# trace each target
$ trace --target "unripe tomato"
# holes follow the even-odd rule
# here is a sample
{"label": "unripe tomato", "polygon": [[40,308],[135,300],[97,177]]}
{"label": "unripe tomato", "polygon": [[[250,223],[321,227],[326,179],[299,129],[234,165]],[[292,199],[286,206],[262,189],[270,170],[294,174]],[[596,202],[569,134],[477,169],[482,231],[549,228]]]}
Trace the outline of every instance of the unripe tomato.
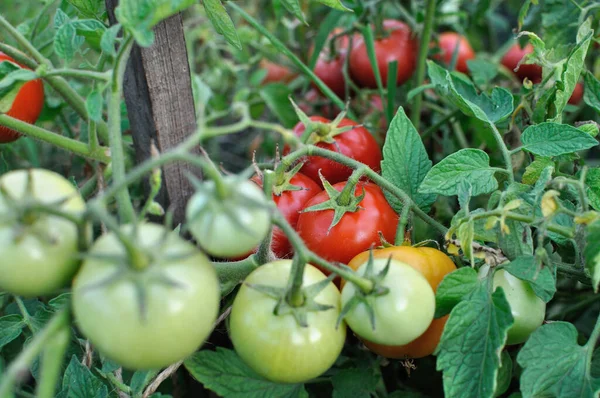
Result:
{"label": "unripe tomato", "polygon": [[[251,285],[263,285],[282,288],[287,286],[291,270],[292,260],[281,260],[260,266],[246,278],[235,298],[229,319],[229,334],[235,349],[244,362],[260,375],[272,381],[283,383],[301,383],[319,376],[332,366],[342,351],[346,335],[346,326],[343,322],[336,328],[336,323],[340,313],[340,293],[332,282],[314,298],[317,303],[333,307],[324,311],[308,311],[307,316],[307,327],[300,326],[293,314],[278,315],[274,313],[278,300],[251,287]],[[326,278],[324,274],[310,264],[306,264],[303,277],[303,287],[318,283]]]}
{"label": "unripe tomato", "polygon": [[[430,285],[423,275],[409,265],[396,260],[378,258],[373,260],[373,267],[376,274],[384,269],[389,260],[391,262],[388,272],[380,283],[381,287],[388,288],[388,293],[372,297],[368,300],[374,313],[375,323],[373,327],[366,304],[362,302],[355,306],[346,314],[345,319],[348,325],[359,337],[379,344],[392,345],[401,345],[409,343],[424,333],[432,322],[435,310],[435,295]],[[357,294],[357,287],[351,283],[347,283],[342,290],[342,308]],[[360,276],[365,274],[367,267],[367,263],[360,265],[357,271]]]}
{"label": "unripe tomato", "polygon": [[[317,142],[316,146],[326,149],[337,152],[354,159],[365,164],[378,173],[381,169],[382,152],[376,140],[368,130],[350,119],[344,118],[341,122],[338,127],[357,126],[333,137],[334,143]],[[334,161],[329,159],[316,156],[308,156],[301,172],[311,178],[320,185],[322,184],[319,174],[319,170],[324,178],[332,184],[346,180],[352,173],[352,169]],[[307,128],[300,121],[294,128],[294,133],[300,138]],[[321,116],[311,116],[310,120],[315,122],[330,123],[330,120]],[[289,148],[284,148],[284,154],[289,152]],[[319,134],[315,131],[313,134]]]}
{"label": "unripe tomato", "polygon": [[571,96],[569,100],[568,99],[568,103],[573,105],[577,105],[582,102],[580,101],[583,99],[584,93],[584,87],[582,83],[577,83]]}
{"label": "unripe tomato", "polygon": [[268,201],[263,192],[257,185],[248,180],[240,181],[237,176],[226,176],[222,179],[227,191],[225,198],[219,197],[216,185],[212,180],[203,182],[203,188],[195,193],[190,199],[186,208],[186,215],[189,229],[192,235],[197,239],[200,246],[208,253],[214,256],[224,258],[233,258],[250,252],[264,239],[268,232],[271,224],[271,214],[267,207]]}
{"label": "unripe tomato", "polygon": [[[31,124],[36,122],[43,108],[44,102],[44,89],[42,79],[37,79],[25,83],[20,89],[10,109],[6,114],[12,117]],[[0,143],[7,143],[12,142],[20,138],[20,133],[0,125]],[[0,63],[4,61],[9,61],[18,65],[23,68],[27,68],[18,63],[12,58],[0,51]]]}
{"label": "unripe tomato", "polygon": [[[381,76],[383,86],[387,88],[389,63],[393,61],[397,61],[397,74],[396,81],[397,85],[401,85],[411,78],[416,68],[418,48],[417,42],[412,36],[412,32],[408,26],[400,21],[386,20],[384,23],[384,29],[390,34],[386,37],[374,40],[374,47],[377,65]],[[353,80],[363,87],[376,88],[377,86],[374,72],[372,70],[364,40],[360,40],[350,53],[349,65],[349,69]]]}
{"label": "unripe tomato", "polygon": [[[216,272],[208,258],[191,244],[160,225],[147,223],[137,226],[133,240],[135,247],[148,257],[145,269],[134,269],[122,244],[114,233],[104,235],[96,241],[90,250],[91,255],[84,263],[74,282],[72,299],[76,325],[102,355],[129,369],[159,369],[184,359],[198,349],[210,334],[218,314],[220,298],[220,287]],[[124,226],[121,231],[127,236],[133,235],[131,226]]]}
{"label": "unripe tomato", "polygon": [[[0,177],[0,186],[8,193],[9,199],[0,194],[0,289],[21,296],[32,297],[50,294],[67,285],[78,268],[79,262],[78,254],[79,232],[77,226],[72,222],[61,217],[41,212],[19,214],[19,205],[36,204],[53,207],[57,210],[80,218],[85,209],[85,203],[75,186],[61,175],[42,169],[10,171]],[[18,203],[11,205],[11,199]]]}
{"label": "unripe tomato", "polygon": [[[393,241],[397,228],[398,216],[388,203],[384,194],[378,186],[372,183],[360,182],[355,186],[354,195],[358,197],[364,192],[365,196],[359,204],[356,212],[346,212],[338,223],[333,228],[329,229],[334,216],[334,209],[302,212],[298,219],[297,230],[309,249],[329,261],[340,262],[346,264],[358,254],[370,248],[381,244],[380,232],[387,241]],[[306,208],[316,205],[329,200],[328,192],[324,191],[315,196],[306,203]],[[341,191],[347,183],[341,182],[333,185],[334,190]]]}
{"label": "unripe tomato", "polygon": [[[381,249],[373,250],[373,258],[380,259],[391,258],[404,263],[419,271],[427,280],[435,293],[444,276],[456,270],[456,266],[449,257],[439,250],[427,247],[395,246]],[[387,358],[421,358],[432,354],[439,343],[448,316],[433,320],[426,332],[415,340],[405,345],[395,346],[383,345],[364,340],[364,344],[372,351]],[[369,251],[359,254],[348,263],[349,267],[356,270],[369,259]],[[342,281],[342,288],[346,282]]]}
{"label": "unripe tomato", "polygon": [[535,294],[529,283],[514,276],[503,269],[499,269],[494,273],[493,282],[494,289],[501,286],[511,308],[511,312],[514,319],[514,324],[508,329],[507,345],[519,344],[525,342],[531,333],[541,326],[545,317],[546,303],[537,296]]}
{"label": "unripe tomato", "polygon": [[521,64],[518,70],[515,73],[515,69],[523,57],[528,54],[533,52],[533,46],[529,43],[523,48],[520,47],[518,43],[515,43],[502,58],[501,62],[504,66],[512,71],[522,80],[527,78],[534,83],[539,83],[542,79],[542,67],[536,64]]}
{"label": "unripe tomato", "polygon": [[260,62],[260,67],[268,72],[267,73],[262,83],[264,84],[273,83],[287,83],[293,80],[297,75],[297,74],[289,68],[285,66],[274,63],[266,59],[262,59]]}
{"label": "unripe tomato", "polygon": [[469,72],[468,68],[467,61],[475,58],[475,53],[467,39],[463,36],[455,32],[445,32],[439,35],[439,47],[442,53],[435,56],[436,59],[441,60],[447,65],[451,63],[456,46],[458,45],[458,51],[455,65],[455,69],[460,72],[467,74]]}

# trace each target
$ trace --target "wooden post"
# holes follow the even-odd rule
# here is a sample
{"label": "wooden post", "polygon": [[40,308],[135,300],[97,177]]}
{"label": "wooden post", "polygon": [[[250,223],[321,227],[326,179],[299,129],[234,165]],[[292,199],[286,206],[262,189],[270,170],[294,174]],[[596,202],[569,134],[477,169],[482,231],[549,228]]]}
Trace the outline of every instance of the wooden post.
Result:
{"label": "wooden post", "polygon": [[[196,130],[196,121],[189,66],[181,14],[177,14],[157,25],[154,30],[155,42],[150,48],[144,48],[134,45],[124,78],[124,94],[129,117],[137,161],[141,162],[150,156],[151,143],[154,142],[159,151],[164,152],[177,145]],[[184,172],[192,170],[188,165],[177,163],[163,168],[163,185],[158,200],[165,208],[169,205],[173,212],[175,225],[184,221],[185,215],[185,204],[194,191]],[[105,0],[110,22],[115,24],[114,10],[119,0]]]}

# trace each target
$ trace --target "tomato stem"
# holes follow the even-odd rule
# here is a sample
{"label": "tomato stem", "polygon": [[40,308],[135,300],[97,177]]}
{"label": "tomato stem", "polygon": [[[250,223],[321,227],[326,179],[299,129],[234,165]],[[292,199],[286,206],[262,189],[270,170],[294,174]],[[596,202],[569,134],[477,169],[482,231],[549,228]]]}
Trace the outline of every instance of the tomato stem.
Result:
{"label": "tomato stem", "polygon": [[305,300],[302,290],[303,276],[306,263],[303,253],[297,254],[293,257],[291,269],[290,278],[288,282],[288,289],[287,300],[289,305],[293,307],[298,307],[302,306]]}
{"label": "tomato stem", "polygon": [[[421,35],[417,66],[416,76],[414,82],[414,88],[421,86],[424,82],[425,76],[426,63],[433,30],[435,25],[436,0],[427,0],[423,30]],[[411,120],[416,130],[419,130],[420,126],[421,112],[423,93],[419,92],[414,98],[411,115]]]}
{"label": "tomato stem", "polygon": [[[110,86],[110,92],[108,104],[108,118],[113,174],[113,181],[118,184],[126,178],[125,157],[123,146],[121,126],[121,100],[123,89],[123,81],[127,63],[134,41],[132,36],[127,36],[119,50],[116,59]],[[124,186],[117,191],[115,196],[118,204],[118,212],[122,223],[129,223],[135,219],[135,211],[133,207],[127,186]]]}
{"label": "tomato stem", "polygon": [[[266,236],[261,243],[256,253],[259,263],[264,264],[270,261],[274,256],[272,253],[271,249],[273,234],[273,229],[272,224]],[[271,170],[265,170],[263,174],[263,189],[266,197],[270,200],[272,200],[273,190],[273,185],[275,177],[275,173]]]}
{"label": "tomato stem", "polygon": [[35,335],[31,341],[24,348],[5,370],[3,376],[0,380],[0,397],[6,397],[11,396],[19,375],[25,370],[29,369],[33,362],[47,345],[48,341],[52,338],[64,328],[68,328],[70,323],[70,310],[66,308],[61,310],[50,320],[42,331]]}
{"label": "tomato stem", "polygon": [[405,240],[406,234],[406,228],[408,224],[409,220],[410,212],[410,206],[406,204],[403,204],[402,210],[400,215],[400,219],[398,225],[395,238],[395,245],[398,246],[402,244]]}

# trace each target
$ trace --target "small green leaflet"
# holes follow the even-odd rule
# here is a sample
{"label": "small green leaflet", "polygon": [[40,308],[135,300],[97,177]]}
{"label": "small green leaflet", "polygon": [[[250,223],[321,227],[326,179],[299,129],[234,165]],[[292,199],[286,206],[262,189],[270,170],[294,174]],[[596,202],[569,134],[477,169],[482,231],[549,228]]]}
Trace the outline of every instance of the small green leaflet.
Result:
{"label": "small green leaflet", "polygon": [[501,233],[499,224],[496,228],[498,232],[499,244],[502,251],[509,259],[514,259],[521,255],[528,255],[533,253],[533,244],[531,228],[523,223],[515,220],[506,220],[506,225],[510,230],[510,234],[505,234]]}
{"label": "small green leaflet", "polygon": [[590,204],[595,210],[600,211],[600,168],[590,168],[587,173],[585,182],[586,186],[586,191]]}
{"label": "small green leaflet", "polygon": [[531,255],[525,255],[516,258],[508,264],[504,266],[505,270],[514,276],[522,280],[529,282],[536,295],[546,303],[550,301],[556,292],[556,284],[554,275],[549,266],[539,267],[535,257]]}
{"label": "small green leaflet", "polygon": [[567,44],[575,42],[578,27],[577,24],[565,23],[565,21],[577,21],[581,12],[576,2],[560,0],[546,0],[540,3],[542,15],[543,36],[546,42],[547,48],[555,48],[562,44]]}
{"label": "small green leaflet", "polygon": [[[408,194],[411,198],[423,211],[428,212],[431,206],[435,202],[437,195],[419,193],[419,187],[432,166],[431,162],[419,134],[400,106],[389,127],[383,149],[382,174],[386,179]],[[398,213],[402,210],[403,205],[396,197],[386,192],[387,199]]]}
{"label": "small green leaflet", "polygon": [[0,318],[0,352],[3,347],[11,342],[20,336],[23,329],[25,325],[21,316],[19,315],[8,315]]}
{"label": "small green leaflet", "polygon": [[586,244],[584,253],[586,261],[586,268],[591,276],[594,290],[596,292],[598,291],[598,287],[600,283],[600,221],[596,221],[587,227]]}
{"label": "small green leaflet", "polygon": [[586,73],[584,77],[585,88],[584,91],[584,100],[586,104],[594,109],[598,112],[600,112],[600,81],[591,73]]}
{"label": "small green leaflet", "polygon": [[375,393],[379,379],[373,371],[373,368],[360,369],[356,368],[351,368],[342,370],[335,374],[331,380],[334,388],[332,398],[346,398],[350,397],[357,398],[371,398]]}
{"label": "small green leaflet", "polygon": [[522,181],[524,184],[531,185],[535,184],[544,169],[549,166],[554,166],[554,161],[547,157],[537,157],[534,161],[527,166],[522,178]]}
{"label": "small green leaflet", "polygon": [[481,86],[485,85],[491,82],[498,74],[498,64],[482,59],[473,59],[467,61],[467,65],[472,77],[473,81],[476,85]]}
{"label": "small green leaflet", "polygon": [[74,6],[81,14],[88,18],[99,18],[99,17],[103,10],[103,2],[96,0],[67,0],[67,2]]}
{"label": "small green leaflet", "polygon": [[588,149],[598,145],[598,141],[587,133],[574,127],[568,125],[549,122],[545,122],[536,125],[532,125],[525,129],[521,137],[524,149],[536,155],[550,157],[576,152]]}
{"label": "small green leaflet", "polygon": [[204,0],[203,3],[207,14],[217,33],[221,34],[231,45],[240,50],[242,49],[241,43],[234,25],[224,6],[222,5],[221,0]]}
{"label": "small green leaflet", "polygon": [[96,122],[100,121],[102,117],[103,104],[103,100],[102,93],[97,90],[94,90],[87,96],[85,104],[87,112],[90,117],[90,119]]}
{"label": "small green leaflet", "polygon": [[329,7],[343,11],[347,11],[352,12],[352,10],[348,8],[343,4],[341,0],[316,0],[319,2]]}
{"label": "small green leaflet", "polygon": [[[304,14],[298,0],[280,0],[284,7],[301,21],[302,23],[307,24]],[[212,0],[215,1],[220,1],[218,0]]]}
{"label": "small green leaflet", "polygon": [[117,24],[112,26],[104,32],[101,39],[100,44],[102,51],[111,56],[115,56],[116,54],[115,41],[116,43],[118,33],[121,28],[121,24]]}
{"label": "small green leaflet", "polygon": [[91,397],[104,398],[108,397],[108,391],[106,386],[103,382],[93,375],[91,371],[79,361],[75,355],[73,355],[63,377],[61,396],[72,398],[78,398]]}
{"label": "small green leaflet", "polygon": [[490,124],[498,122],[504,119],[513,112],[513,97],[511,93],[503,88],[495,87],[492,91],[490,96],[485,93],[477,94],[476,90],[472,83],[465,77],[460,77],[456,74],[452,74],[432,61],[428,61],[428,73],[432,83],[435,85],[438,92],[449,100],[465,114],[476,118],[482,121]]}
{"label": "small green leaflet", "polygon": [[475,291],[453,309],[447,322],[439,345],[437,349],[437,369],[443,371],[444,394],[448,398],[492,398],[496,387],[500,363],[501,352],[507,337],[507,331],[513,322],[510,307],[501,288],[497,289],[492,295],[488,290],[486,283],[481,283]]}
{"label": "small green leaflet", "polygon": [[498,185],[497,181],[494,176],[495,172],[501,170],[489,166],[489,157],[484,151],[477,149],[463,149],[446,157],[432,168],[427,174],[419,190],[420,193],[435,193],[448,196],[457,195],[459,190],[460,183],[466,181],[470,183],[472,188],[472,196],[475,196],[491,192],[497,189]]}
{"label": "small green leaflet", "polygon": [[512,380],[513,364],[511,357],[505,349],[501,355],[501,365],[498,374],[497,380],[497,384],[494,396],[499,397],[507,391],[510,386]]}
{"label": "small green leaflet", "polygon": [[477,271],[470,267],[462,267],[445,276],[438,287],[436,294],[436,305],[435,318],[439,318],[447,314],[460,302],[478,288],[479,284]]}
{"label": "small green leaflet", "polygon": [[554,102],[554,107],[556,111],[556,117],[551,121],[562,122],[562,112],[571,96],[579,79],[581,73],[585,67],[585,60],[592,37],[591,18],[589,18],[579,29],[577,36],[578,43],[563,67],[563,71],[560,78],[563,84],[564,90],[557,90]]}
{"label": "small green leaflet", "polygon": [[216,351],[202,350],[189,357],[184,363],[185,367],[192,376],[207,388],[225,398],[308,398],[308,395],[302,384],[277,384],[262,378],[252,371],[237,355],[235,351],[217,347]]}
{"label": "small green leaflet", "polygon": [[524,398],[543,397],[571,398],[569,397],[588,398],[596,397],[600,387],[599,379],[592,378],[588,370],[588,350],[593,350],[594,344],[583,346],[577,345],[578,332],[572,324],[565,322],[553,322],[542,326],[532,333],[517,357],[517,361],[523,369],[520,380],[521,391]]}
{"label": "small green leaflet", "polygon": [[469,259],[472,266],[474,264],[474,260],[472,247],[474,238],[474,222],[471,218],[468,221],[461,224],[458,229],[457,234],[459,239],[461,243],[461,248],[463,252],[465,257]]}

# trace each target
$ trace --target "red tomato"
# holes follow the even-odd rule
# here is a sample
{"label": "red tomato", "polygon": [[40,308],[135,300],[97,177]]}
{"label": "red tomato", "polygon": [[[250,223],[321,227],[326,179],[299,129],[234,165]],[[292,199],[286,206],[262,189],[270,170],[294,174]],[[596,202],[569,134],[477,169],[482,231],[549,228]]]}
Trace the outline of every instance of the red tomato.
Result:
{"label": "red tomato", "polygon": [[514,71],[521,59],[526,55],[533,52],[533,47],[529,42],[525,47],[521,49],[518,43],[515,43],[504,56],[501,61],[503,65],[512,71],[522,80],[526,77],[534,83],[539,83],[542,79],[542,67],[536,64],[521,64],[518,70],[515,73]]}
{"label": "red tomato", "polygon": [[458,45],[458,52],[456,60],[455,69],[460,72],[467,74],[469,72],[467,64],[467,61],[475,58],[475,53],[467,39],[463,36],[454,32],[445,32],[439,35],[439,47],[442,53],[435,56],[436,59],[441,60],[447,65],[451,63],[456,46]]}
{"label": "red tomato", "polygon": [[569,104],[578,105],[581,101],[583,98],[584,92],[584,88],[583,84],[579,83],[577,83],[571,96],[569,100],[568,101]]}
{"label": "red tomato", "polygon": [[[299,216],[296,229],[306,244],[308,248],[327,260],[346,264],[359,253],[367,250],[373,245],[381,245],[380,232],[387,241],[394,241],[398,221],[398,217],[387,201],[384,194],[377,185],[367,182],[359,182],[355,188],[354,194],[358,197],[364,192],[365,196],[359,204],[357,211],[345,213],[339,222],[329,231],[334,215],[334,210],[326,210],[303,212]],[[324,191],[315,196],[306,203],[306,208],[329,200],[328,194]],[[342,191],[347,182],[341,182],[332,186],[338,191]]]}
{"label": "red tomato", "polygon": [[[398,62],[397,76],[396,81],[399,86],[407,81],[414,73],[416,66],[418,47],[417,42],[411,37],[412,33],[409,27],[400,21],[385,20],[384,23],[384,29],[390,34],[386,37],[375,40],[374,44],[377,63],[382,80],[382,85],[386,88],[388,79],[388,64],[394,60]],[[377,88],[375,77],[368,57],[367,50],[364,40],[360,40],[350,53],[349,66],[350,73],[353,79],[360,85],[364,87]]]}
{"label": "red tomato", "polygon": [[[345,81],[343,73],[343,68],[345,60],[344,56],[339,54],[331,58],[325,53],[321,53],[314,68],[314,74],[326,84],[338,97],[343,98],[345,97]],[[318,89],[315,83],[313,81],[312,86]]]}
{"label": "red tomato", "polygon": [[[367,129],[363,127],[357,127],[340,134],[334,137],[335,143],[331,144],[324,142],[318,142],[316,145],[323,148],[341,153],[365,164],[377,172],[380,172],[380,165],[382,158],[382,153],[377,142]],[[310,155],[300,171],[321,185],[321,181],[319,177],[319,169],[323,175],[331,184],[346,180],[352,174],[352,169],[331,160],[324,158]],[[341,121],[338,127],[353,126],[359,126],[356,122],[346,118]],[[305,126],[300,122],[294,128],[294,132],[297,136],[301,137],[305,130]],[[329,119],[319,116],[311,116],[310,119],[317,122],[330,123]],[[289,148],[285,148],[283,154],[289,153]]]}
{"label": "red tomato", "polygon": [[[36,122],[42,110],[44,103],[44,89],[42,79],[37,79],[28,82],[23,85],[19,91],[10,109],[6,114],[12,117],[31,124]],[[20,138],[20,134],[13,130],[0,125],[0,143],[7,143],[12,142]],[[0,62],[9,61],[14,63],[24,68],[26,67],[18,63],[12,58],[0,51]]]}
{"label": "red tomato", "polygon": [[[301,211],[305,206],[309,199],[310,199],[322,191],[320,187],[312,179],[301,173],[296,173],[290,180],[290,184],[302,188],[301,190],[286,190],[277,195],[275,192],[272,197],[278,208],[293,228],[295,228]],[[271,247],[277,258],[291,258],[293,254],[293,248],[284,232],[279,227],[274,227]],[[253,180],[262,186],[262,182],[255,176]]]}
{"label": "red tomato", "polygon": [[298,75],[287,67],[276,64],[266,59],[262,59],[260,62],[260,67],[267,70],[267,74],[264,79],[262,83],[266,84],[274,82],[287,83],[294,79]]}

